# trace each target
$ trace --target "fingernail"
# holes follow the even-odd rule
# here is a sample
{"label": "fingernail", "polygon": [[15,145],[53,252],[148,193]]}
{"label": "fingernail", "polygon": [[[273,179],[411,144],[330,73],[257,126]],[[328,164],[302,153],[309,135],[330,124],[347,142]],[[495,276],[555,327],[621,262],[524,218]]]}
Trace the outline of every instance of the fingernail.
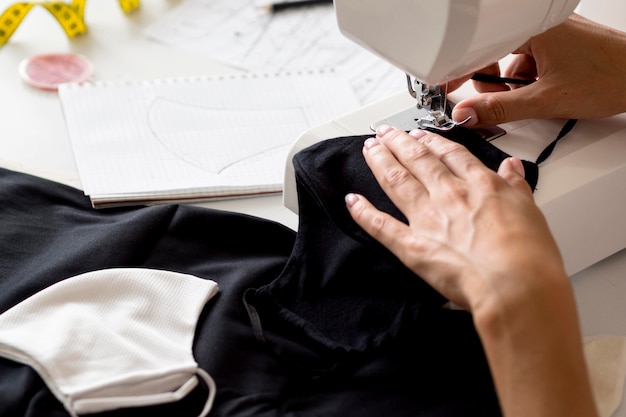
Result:
{"label": "fingernail", "polygon": [[525,176],[525,169],[521,160],[515,157],[510,157],[509,160],[511,164],[512,169],[519,175],[523,177]]}
{"label": "fingernail", "polygon": [[383,125],[378,126],[376,130],[376,134],[379,136],[382,136],[392,129],[392,127],[388,125],[383,124]]}
{"label": "fingernail", "polygon": [[417,139],[418,139],[426,135],[427,133],[427,132],[421,129],[414,129],[409,132],[409,135]]}
{"label": "fingernail", "polygon": [[350,207],[354,206],[359,199],[359,198],[356,194],[352,193],[350,193],[345,196],[345,201],[348,207]]}
{"label": "fingernail", "polygon": [[364,141],[364,146],[366,149],[370,149],[373,147],[378,145],[379,143],[377,139],[375,138],[369,138]]}
{"label": "fingernail", "polygon": [[454,121],[458,122],[462,122],[469,118],[471,119],[465,123],[464,126],[469,127],[476,125],[479,122],[477,114],[475,110],[471,108],[462,108],[458,109],[454,108],[452,112],[452,117]]}

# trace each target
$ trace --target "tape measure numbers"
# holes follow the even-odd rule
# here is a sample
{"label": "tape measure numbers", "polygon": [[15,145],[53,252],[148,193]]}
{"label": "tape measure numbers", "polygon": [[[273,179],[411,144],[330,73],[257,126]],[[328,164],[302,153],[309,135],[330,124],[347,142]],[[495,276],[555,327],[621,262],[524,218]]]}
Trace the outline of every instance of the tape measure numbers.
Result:
{"label": "tape measure numbers", "polygon": [[[32,8],[37,5],[44,7],[59,23],[68,37],[71,38],[86,32],[87,28],[84,18],[85,6],[87,0],[72,0],[70,4],[60,1],[45,1],[23,2],[16,3],[8,7],[0,16],[0,46],[4,45],[10,38]],[[129,13],[140,7],[140,0],[119,0],[119,5],[125,13]]]}

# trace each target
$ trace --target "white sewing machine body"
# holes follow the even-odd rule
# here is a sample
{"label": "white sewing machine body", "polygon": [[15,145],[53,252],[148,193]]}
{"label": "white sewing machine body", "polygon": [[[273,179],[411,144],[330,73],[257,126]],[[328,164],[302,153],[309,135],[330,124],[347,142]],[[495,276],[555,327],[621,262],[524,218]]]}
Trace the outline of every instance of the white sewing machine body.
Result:
{"label": "white sewing machine body", "polygon": [[[558,143],[552,155],[540,165],[539,180],[535,194],[535,200],[546,217],[563,255],[568,274],[574,274],[619,251],[626,248],[626,222],[623,217],[626,212],[626,113],[609,119],[579,121],[572,131]],[[298,207],[294,173],[291,157],[301,149],[319,141],[340,136],[369,134],[374,123],[393,117],[414,107],[416,101],[406,91],[359,109],[304,132],[293,145],[286,166],[283,200],[285,206],[297,214]],[[532,161],[557,135],[566,120],[526,120],[500,125],[507,133],[491,142],[509,154]],[[388,14],[374,16],[378,27],[385,21],[385,28],[406,25],[408,20],[421,22],[412,11],[407,11],[406,5],[410,3],[425,3],[419,1],[335,0],[338,15],[349,12],[358,13],[356,5],[384,4]],[[476,92],[469,84],[449,96],[453,102]],[[437,80],[445,71],[432,69],[423,79]],[[388,46],[394,51],[384,52],[385,56],[393,56],[403,51],[398,45]],[[418,62],[420,55],[416,48],[411,59],[405,60]],[[422,27],[421,31],[416,27],[415,39],[421,39],[416,33],[430,33]],[[415,75],[418,70],[406,66],[406,70]],[[372,36],[379,36],[381,31],[371,29]],[[452,0],[433,3],[448,5]],[[362,22],[363,30],[368,30],[368,24]],[[509,7],[517,9],[521,2]],[[565,2],[559,2],[562,11]],[[499,30],[505,34],[508,28]]]}
{"label": "white sewing machine body", "polygon": [[500,59],[515,49],[532,36],[560,23],[570,15],[578,4],[580,0],[528,0],[521,2],[505,0],[334,0],[339,29],[345,36],[426,84],[436,84],[468,74]]}

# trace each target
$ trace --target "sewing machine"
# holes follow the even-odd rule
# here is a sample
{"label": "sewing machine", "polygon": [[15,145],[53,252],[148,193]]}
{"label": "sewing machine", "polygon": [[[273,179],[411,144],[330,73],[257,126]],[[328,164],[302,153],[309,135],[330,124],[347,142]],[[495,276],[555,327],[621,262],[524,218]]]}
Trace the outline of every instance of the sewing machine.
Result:
{"label": "sewing machine", "polygon": [[[411,96],[417,99],[416,108],[423,111],[415,117],[416,127],[428,127],[444,130],[450,129],[456,125],[449,117],[446,107],[446,91],[440,85],[446,81],[472,73],[504,57],[532,36],[560,23],[570,15],[578,4],[580,0],[557,0],[550,2],[538,0],[512,5],[510,0],[490,1],[475,0],[461,1],[394,0],[382,2],[374,0],[339,0],[334,2],[338,25],[343,35],[401,69],[407,74],[408,87]],[[414,77],[414,88],[410,77]]]}
{"label": "sewing machine", "polygon": [[[449,116],[447,101],[455,102],[475,92],[469,83],[449,95],[439,86],[447,81],[472,72],[498,60],[505,62],[508,54],[532,36],[560,23],[575,10],[579,0],[515,2],[504,0],[487,2],[479,0],[460,1],[392,0],[335,0],[335,8],[339,27],[344,35],[403,70],[407,75],[409,93],[403,92],[362,108],[304,132],[293,145],[286,165],[283,204],[293,212],[298,213],[296,188],[291,156],[309,145],[333,137],[371,133],[378,123],[386,123],[409,130],[416,127],[432,127],[444,130],[456,125]],[[626,114],[607,119],[580,121],[540,167],[535,199],[545,215],[561,249],[568,273],[574,274],[626,247],[626,223],[623,219],[626,205]],[[529,160],[535,160],[539,154],[558,134],[566,120],[526,120],[499,125],[495,134],[485,138],[507,153]]]}

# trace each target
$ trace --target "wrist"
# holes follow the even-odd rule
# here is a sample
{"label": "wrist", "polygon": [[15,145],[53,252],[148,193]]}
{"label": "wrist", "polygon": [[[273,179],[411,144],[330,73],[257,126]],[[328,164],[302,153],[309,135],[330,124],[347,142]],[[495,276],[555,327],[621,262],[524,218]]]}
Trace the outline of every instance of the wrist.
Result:
{"label": "wrist", "polygon": [[476,297],[471,309],[477,330],[490,333],[496,332],[503,328],[509,329],[512,323],[522,323],[535,319],[535,315],[540,314],[540,310],[546,309],[551,310],[553,305],[571,292],[571,285],[565,271],[559,268],[554,268],[554,271],[533,271],[529,269],[519,274],[506,274],[486,280],[482,290],[484,294],[481,298]]}
{"label": "wrist", "polygon": [[594,416],[596,413],[582,348],[582,338],[579,327],[576,307],[572,289],[565,272],[559,269],[533,277],[529,276],[512,278],[508,281],[523,281],[525,285],[501,286],[473,312],[474,322],[484,347],[504,414],[508,417],[532,415],[537,416],[567,415],[572,416]]}

